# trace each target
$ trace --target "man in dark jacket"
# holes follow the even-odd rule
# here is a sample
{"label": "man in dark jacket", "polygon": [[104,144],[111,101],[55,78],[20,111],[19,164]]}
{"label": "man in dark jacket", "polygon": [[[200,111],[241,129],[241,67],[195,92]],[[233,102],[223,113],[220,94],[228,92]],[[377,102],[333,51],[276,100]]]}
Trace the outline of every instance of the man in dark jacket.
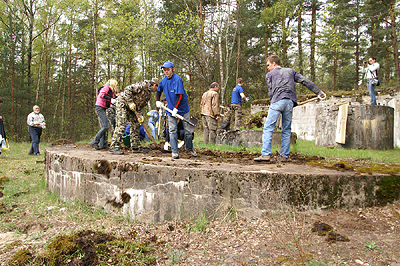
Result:
{"label": "man in dark jacket", "polygon": [[289,160],[290,140],[293,109],[297,104],[297,99],[295,83],[300,83],[316,94],[317,94],[320,99],[325,99],[326,95],[312,82],[291,68],[282,68],[280,65],[280,60],[277,55],[268,56],[267,65],[270,72],[266,74],[266,82],[269,90],[270,106],[268,113],[267,119],[264,126],[262,139],[263,141],[261,156],[254,159],[256,161],[270,161],[271,150],[272,134],[279,116],[282,115],[281,149],[280,151],[281,161],[285,162]]}

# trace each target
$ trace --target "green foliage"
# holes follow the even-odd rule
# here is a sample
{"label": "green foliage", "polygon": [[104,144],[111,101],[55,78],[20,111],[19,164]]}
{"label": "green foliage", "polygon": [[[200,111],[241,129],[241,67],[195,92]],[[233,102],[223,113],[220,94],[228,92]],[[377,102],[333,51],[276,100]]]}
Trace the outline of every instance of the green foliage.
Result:
{"label": "green foliage", "polygon": [[198,232],[204,232],[206,229],[208,221],[205,210],[204,213],[198,217],[197,221],[195,223],[192,227],[192,230]]}
{"label": "green foliage", "polygon": [[365,241],[367,242],[364,242],[364,246],[369,250],[375,250],[379,249],[378,245],[373,241],[369,242]]}
{"label": "green foliage", "polygon": [[170,264],[178,264],[183,257],[185,256],[185,252],[180,250],[172,250],[174,251],[169,251],[167,254]]}

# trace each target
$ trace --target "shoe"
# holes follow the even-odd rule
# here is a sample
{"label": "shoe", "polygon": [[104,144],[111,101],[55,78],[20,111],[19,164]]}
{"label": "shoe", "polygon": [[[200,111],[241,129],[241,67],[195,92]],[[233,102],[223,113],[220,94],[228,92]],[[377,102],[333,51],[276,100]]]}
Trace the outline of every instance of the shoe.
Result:
{"label": "shoe", "polygon": [[92,143],[88,144],[97,150],[100,150],[100,146],[99,148],[98,144]]}
{"label": "shoe", "polygon": [[34,155],[40,156],[40,153],[39,152]]}
{"label": "shoe", "polygon": [[178,153],[172,153],[172,159],[179,159],[179,157]]}
{"label": "shoe", "polygon": [[132,153],[145,153],[149,152],[149,149],[145,149],[141,147],[137,148],[139,149],[132,149]]}
{"label": "shoe", "polygon": [[191,156],[193,157],[197,157],[198,156],[197,153],[193,150],[191,151],[190,152]]}
{"label": "shoe", "polygon": [[284,156],[280,156],[280,162],[291,162],[291,158],[290,160],[289,158]]}
{"label": "shoe", "polygon": [[117,149],[110,149],[109,152],[115,155],[121,155],[125,153],[121,150]]}
{"label": "shoe", "polygon": [[34,153],[30,152],[29,151],[28,155],[34,155]]}
{"label": "shoe", "polygon": [[270,155],[261,155],[260,157],[254,158],[254,161],[270,161],[271,159]]}

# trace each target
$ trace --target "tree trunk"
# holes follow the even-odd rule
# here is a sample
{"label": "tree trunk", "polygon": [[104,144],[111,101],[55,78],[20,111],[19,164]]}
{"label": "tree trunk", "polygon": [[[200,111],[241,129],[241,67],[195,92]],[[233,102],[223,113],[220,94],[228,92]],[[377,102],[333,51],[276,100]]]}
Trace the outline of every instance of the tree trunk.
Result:
{"label": "tree trunk", "polygon": [[[265,75],[266,75],[268,71],[267,64],[268,56],[269,45],[268,41],[269,37],[269,28],[267,24],[265,27],[265,58],[265,65],[264,70]],[[265,5],[265,9],[269,8],[268,7],[268,0],[266,0]]]}
{"label": "tree trunk", "polygon": [[310,77],[311,81],[315,82],[315,53],[316,29],[316,24],[317,16],[316,18],[317,8],[317,0],[313,0],[312,3],[312,11],[311,30],[310,50]]}
{"label": "tree trunk", "polygon": [[224,84],[223,62],[222,45],[222,20],[220,4],[220,0],[217,1],[218,23],[218,48],[219,68],[220,77],[221,95],[221,102],[224,106],[225,102],[225,95],[226,87]]}
{"label": "tree trunk", "polygon": [[241,41],[240,36],[240,0],[237,0],[237,56],[236,73],[236,79],[234,80],[237,80],[239,76],[240,56],[241,54],[240,44],[241,46],[240,41]]}
{"label": "tree trunk", "polygon": [[303,62],[302,39],[302,17],[303,3],[300,3],[298,13],[298,25],[297,23],[298,29],[298,50],[299,58],[298,56],[299,64],[298,62],[299,73],[303,75]]}
{"label": "tree trunk", "polygon": [[394,2],[391,2],[390,7],[391,27],[392,31],[391,34],[393,46],[394,55],[393,53],[394,59],[394,63],[396,76],[398,84],[400,84],[400,74],[399,59],[399,55],[397,45],[396,23],[396,18],[394,12]]}

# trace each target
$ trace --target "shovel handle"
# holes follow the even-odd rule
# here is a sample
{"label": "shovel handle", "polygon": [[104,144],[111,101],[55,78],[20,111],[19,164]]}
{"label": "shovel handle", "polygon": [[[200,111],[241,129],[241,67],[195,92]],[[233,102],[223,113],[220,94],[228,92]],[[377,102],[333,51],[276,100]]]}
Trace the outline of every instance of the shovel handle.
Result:
{"label": "shovel handle", "polygon": [[[197,126],[195,125],[189,121],[187,120],[182,116],[178,114],[176,114],[176,117],[184,121],[193,126]],[[161,105],[161,109],[162,108],[167,111],[171,113],[172,113],[172,110],[171,110],[167,107],[163,105]]]}

